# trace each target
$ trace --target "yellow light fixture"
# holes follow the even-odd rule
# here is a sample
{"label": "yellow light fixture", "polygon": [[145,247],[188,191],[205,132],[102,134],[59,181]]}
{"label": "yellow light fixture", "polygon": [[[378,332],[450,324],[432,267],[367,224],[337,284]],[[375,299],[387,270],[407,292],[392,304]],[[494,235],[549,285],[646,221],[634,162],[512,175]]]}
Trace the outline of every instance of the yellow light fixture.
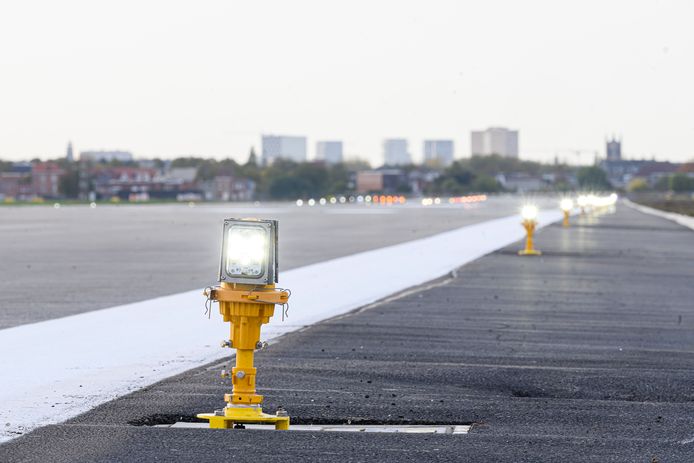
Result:
{"label": "yellow light fixture", "polygon": [[574,207],[574,203],[572,199],[568,198],[563,198],[560,203],[560,208],[563,212],[563,227],[568,228],[570,224],[569,220],[570,214]]}
{"label": "yellow light fixture", "polygon": [[256,394],[256,369],[254,365],[254,351],[262,348],[267,344],[260,341],[261,326],[269,322],[277,304],[284,306],[288,302],[290,291],[274,288],[277,281],[278,222],[274,220],[240,219],[226,219],[224,223],[219,278],[220,285],[206,289],[204,294],[208,297],[208,302],[217,301],[224,321],[231,323],[230,339],[222,341],[222,346],[236,349],[235,366],[228,371],[223,371],[222,376],[231,378],[232,392],[223,396],[228,405],[212,413],[200,413],[198,417],[209,421],[211,428],[232,428],[248,423],[266,423],[275,425],[275,429],[287,430],[291,419],[282,408],[275,414],[263,413],[262,406],[263,396]]}
{"label": "yellow light fixture", "polygon": [[541,255],[541,251],[534,248],[534,243],[533,239],[535,230],[537,225],[537,219],[539,211],[536,205],[528,204],[521,209],[522,224],[526,231],[526,236],[525,249],[519,251],[518,254],[522,256],[534,256]]}

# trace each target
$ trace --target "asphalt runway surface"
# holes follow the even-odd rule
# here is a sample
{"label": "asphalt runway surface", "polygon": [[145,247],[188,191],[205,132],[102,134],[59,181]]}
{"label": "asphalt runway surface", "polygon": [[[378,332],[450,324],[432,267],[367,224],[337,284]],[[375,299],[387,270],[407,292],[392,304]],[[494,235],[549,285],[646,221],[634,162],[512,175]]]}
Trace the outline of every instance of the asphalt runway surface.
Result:
{"label": "asphalt runway surface", "polygon": [[416,435],[185,429],[152,426],[192,420],[196,413],[218,409],[230,387],[218,374],[224,363],[203,366],[108,403],[63,424],[44,427],[0,447],[0,461],[80,462],[85,461],[339,461],[505,461],[694,462],[694,391],[694,303],[693,267],[694,233],[684,227],[621,206],[616,214],[578,220],[570,230],[555,225],[542,230],[536,239],[543,257],[517,257],[518,243],[466,265],[453,276],[414,292],[287,335],[257,356],[259,393],[266,395],[264,406],[269,412],[282,404],[296,423],[473,423],[468,435]]}
{"label": "asphalt runway surface", "polygon": [[[416,239],[463,226],[517,213],[524,199],[516,197],[498,197],[471,206],[449,205],[422,207],[415,202],[401,206],[336,205],[332,206],[297,207],[293,204],[202,204],[192,208],[184,205],[100,205],[93,209],[85,205],[55,208],[44,206],[0,207],[0,329],[158,297],[204,287],[216,281],[219,262],[222,220],[228,217],[274,218],[280,220],[280,271],[326,260]],[[556,207],[556,199],[536,199],[547,207]]]}

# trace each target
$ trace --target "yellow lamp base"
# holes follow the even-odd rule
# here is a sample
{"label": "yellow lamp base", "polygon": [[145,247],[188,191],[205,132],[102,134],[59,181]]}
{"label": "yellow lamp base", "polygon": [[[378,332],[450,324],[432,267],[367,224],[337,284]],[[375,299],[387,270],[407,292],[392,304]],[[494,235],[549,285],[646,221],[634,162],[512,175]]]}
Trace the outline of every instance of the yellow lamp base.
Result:
{"label": "yellow lamp base", "polygon": [[211,413],[202,413],[197,415],[198,418],[209,420],[210,428],[217,429],[231,429],[237,424],[274,424],[276,430],[289,430],[290,416],[275,415],[263,413],[261,407],[257,406],[228,406],[223,409],[223,414]]}
{"label": "yellow lamp base", "polygon": [[523,256],[538,256],[542,255],[542,252],[538,250],[534,249],[526,249],[518,251],[518,255]]}

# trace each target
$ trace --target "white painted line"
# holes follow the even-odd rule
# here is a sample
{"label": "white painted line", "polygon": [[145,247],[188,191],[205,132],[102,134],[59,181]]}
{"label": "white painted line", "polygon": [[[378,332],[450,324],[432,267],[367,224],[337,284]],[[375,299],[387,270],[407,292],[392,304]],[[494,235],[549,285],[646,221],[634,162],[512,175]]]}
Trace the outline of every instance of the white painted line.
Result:
{"label": "white painted line", "polygon": [[[468,425],[290,425],[289,431],[330,432],[353,432],[376,433],[394,433],[417,434],[450,434],[454,435],[467,434],[472,426]],[[172,425],[159,425],[154,427],[182,428],[189,429],[203,429],[210,430],[209,423],[198,423],[178,422]],[[262,430],[275,431],[274,425],[252,424],[244,424],[245,429]]]}
{"label": "white painted line", "polygon": [[625,198],[624,203],[630,207],[641,212],[652,215],[667,219],[694,230],[694,217],[681,214],[664,211],[635,203]]}
{"label": "white painted line", "polygon": [[[210,321],[203,314],[203,297],[201,291],[189,291],[183,293],[57,319],[0,330],[0,369],[2,376],[0,387],[0,443],[40,426],[61,422],[103,403],[171,376],[222,358],[226,353],[219,348],[219,341],[228,338],[228,327],[216,312]],[[280,319],[281,309],[263,332],[263,340],[269,340],[328,318],[345,313],[411,287],[442,276],[460,266],[522,238],[525,234],[516,215],[468,226],[422,239],[336,259],[280,273],[280,286],[292,289],[289,318],[284,324]],[[559,220],[562,216],[558,210],[540,214],[540,226]]]}

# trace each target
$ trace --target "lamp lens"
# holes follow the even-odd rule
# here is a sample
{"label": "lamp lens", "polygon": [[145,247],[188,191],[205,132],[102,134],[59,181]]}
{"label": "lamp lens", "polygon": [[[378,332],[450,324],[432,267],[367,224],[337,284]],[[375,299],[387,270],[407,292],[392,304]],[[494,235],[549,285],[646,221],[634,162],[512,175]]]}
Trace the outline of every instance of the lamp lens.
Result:
{"label": "lamp lens", "polygon": [[537,217],[538,213],[538,209],[536,206],[532,205],[525,205],[521,210],[521,215],[524,220],[535,220]]}
{"label": "lamp lens", "polygon": [[267,230],[261,227],[253,226],[241,226],[237,225],[229,228],[227,237],[226,250],[226,270],[229,275],[235,277],[244,277],[255,278],[263,275],[267,260],[268,250],[268,234]]}

